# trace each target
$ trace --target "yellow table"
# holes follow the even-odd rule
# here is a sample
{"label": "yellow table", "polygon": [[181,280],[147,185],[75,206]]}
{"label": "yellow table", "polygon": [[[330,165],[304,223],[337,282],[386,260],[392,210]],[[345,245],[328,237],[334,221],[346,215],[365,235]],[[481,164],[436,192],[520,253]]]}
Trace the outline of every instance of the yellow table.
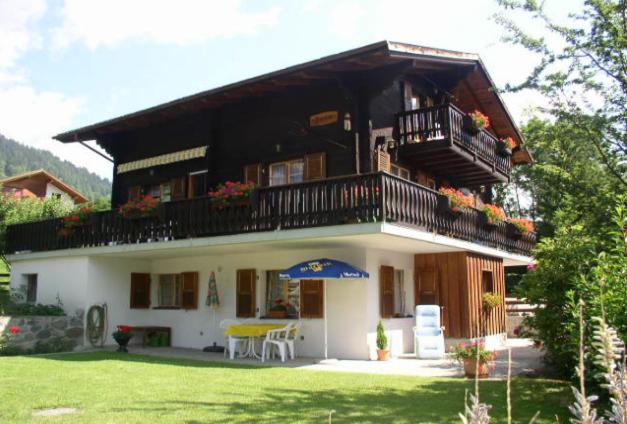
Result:
{"label": "yellow table", "polygon": [[[284,323],[273,323],[271,324],[259,323],[253,324],[240,324],[228,326],[225,331],[225,335],[229,337],[229,343],[230,341],[230,337],[249,338],[246,352],[242,353],[240,352],[241,357],[248,357],[260,359],[261,358],[255,351],[255,339],[257,338],[264,337],[268,331],[284,328],[288,325]],[[235,359],[235,352],[229,349],[230,359]]]}

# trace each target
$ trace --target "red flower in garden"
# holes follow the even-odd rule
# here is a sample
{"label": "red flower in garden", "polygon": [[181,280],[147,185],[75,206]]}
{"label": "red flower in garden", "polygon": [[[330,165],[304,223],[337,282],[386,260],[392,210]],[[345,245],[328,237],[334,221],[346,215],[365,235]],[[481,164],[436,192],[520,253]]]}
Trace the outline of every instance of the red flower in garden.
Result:
{"label": "red flower in garden", "polygon": [[10,333],[17,334],[21,332],[19,331],[21,331],[19,327],[11,327],[9,330]]}
{"label": "red flower in garden", "polygon": [[117,327],[119,332],[124,333],[130,333],[132,329],[132,327],[127,325],[118,325]]}

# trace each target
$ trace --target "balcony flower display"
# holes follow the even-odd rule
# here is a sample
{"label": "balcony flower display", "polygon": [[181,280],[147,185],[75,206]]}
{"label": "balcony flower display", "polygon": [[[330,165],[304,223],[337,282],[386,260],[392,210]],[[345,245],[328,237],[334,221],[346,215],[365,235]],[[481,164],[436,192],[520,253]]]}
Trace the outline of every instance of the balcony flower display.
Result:
{"label": "balcony flower display", "polygon": [[506,221],[506,217],[505,213],[501,207],[491,204],[485,204],[480,207],[480,211],[484,212],[487,218],[487,222],[484,224],[490,225],[494,225],[498,223]]}
{"label": "balcony flower display", "polygon": [[227,181],[225,183],[217,186],[215,190],[208,193],[212,203],[215,207],[222,208],[231,205],[247,204],[250,200],[252,194],[256,187],[255,183],[247,183]]}
{"label": "balcony flower display", "polygon": [[532,221],[526,218],[511,218],[507,221],[514,226],[520,233],[525,234],[529,233],[534,231],[534,225]]}
{"label": "balcony flower display", "polygon": [[490,121],[488,117],[477,109],[467,115],[464,120],[464,126],[467,131],[473,134],[478,134],[480,130],[490,127]]}
{"label": "balcony flower display", "polygon": [[474,204],[474,200],[472,196],[464,194],[462,191],[455,189],[451,187],[442,187],[439,189],[439,193],[444,195],[449,199],[450,204],[445,207],[439,205],[439,209],[442,211],[448,209],[451,213],[455,214],[459,214],[465,209],[471,208]]}
{"label": "balcony flower display", "polygon": [[512,150],[516,145],[512,137],[507,137],[502,139],[501,138],[497,144],[498,153],[502,155],[511,155],[512,151]]}
{"label": "balcony flower display", "polygon": [[[489,362],[496,360],[496,354],[492,351],[485,349],[485,343],[482,339],[480,342],[464,343],[459,343],[458,345],[449,347],[449,351],[454,359],[462,363],[466,377],[475,377],[475,375],[480,378],[488,377],[490,369],[494,369],[494,365]],[[479,363],[477,365],[477,358]]]}
{"label": "balcony flower display", "polygon": [[119,214],[126,219],[135,219],[155,216],[158,208],[160,204],[159,200],[149,195],[147,195],[137,199],[131,199],[131,200],[119,207]]}
{"label": "balcony flower display", "polygon": [[88,223],[89,219],[93,212],[93,209],[89,206],[85,206],[78,209],[67,215],[63,219],[63,224],[65,229],[72,229],[84,225]]}

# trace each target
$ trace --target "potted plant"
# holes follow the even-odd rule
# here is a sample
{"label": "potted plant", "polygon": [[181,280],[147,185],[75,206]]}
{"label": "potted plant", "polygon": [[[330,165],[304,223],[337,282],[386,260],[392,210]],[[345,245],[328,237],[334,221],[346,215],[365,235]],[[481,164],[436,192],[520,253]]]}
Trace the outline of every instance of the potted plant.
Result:
{"label": "potted plant", "polygon": [[523,235],[534,231],[534,225],[532,221],[526,218],[510,218],[508,221],[507,230],[507,234],[509,238],[519,239]]}
{"label": "potted plant", "polygon": [[484,227],[490,227],[495,225],[506,220],[506,216],[505,213],[501,207],[491,204],[484,204],[479,208],[483,212],[480,216],[480,225]]}
{"label": "potted plant", "polygon": [[494,365],[489,363],[496,358],[495,353],[486,349],[485,347],[485,343],[482,339],[480,342],[475,341],[469,344],[463,342],[449,348],[452,357],[463,365],[464,371],[466,377],[473,378],[476,376],[480,378],[485,378],[489,376],[490,369],[494,369]]}
{"label": "potted plant", "polygon": [[227,181],[224,183],[217,186],[215,190],[208,193],[211,201],[211,204],[219,209],[229,206],[236,205],[248,205],[250,201],[256,186],[254,183],[246,183]]}
{"label": "potted plant", "polygon": [[471,195],[467,195],[459,190],[449,187],[441,187],[438,192],[444,196],[438,196],[438,200],[437,209],[440,214],[448,214],[455,217],[462,213],[463,209],[470,209],[473,205],[474,201]]}
{"label": "potted plant", "polygon": [[516,144],[515,143],[512,137],[507,137],[503,139],[500,139],[497,143],[497,153],[504,156],[508,156],[512,154],[512,151]]}
{"label": "potted plant", "polygon": [[388,347],[388,341],[382,321],[379,321],[376,331],[377,331],[376,341],[377,349],[377,357],[379,361],[386,361],[390,359],[390,353]]}
{"label": "potted plant", "polygon": [[275,305],[270,308],[269,312],[269,316],[272,318],[279,319],[283,319],[287,317],[287,305],[284,304],[282,299],[279,298],[274,301]]}
{"label": "potted plant", "polygon": [[116,331],[112,333],[113,339],[117,342],[119,346],[117,350],[119,352],[123,352],[127,353],[128,351],[126,347],[128,343],[133,336],[132,332],[132,327],[125,325],[118,325]]}
{"label": "potted plant", "polygon": [[59,232],[59,236],[68,236],[72,234],[76,228],[83,226],[88,224],[91,216],[94,210],[89,206],[83,206],[62,218],[62,227]]}
{"label": "potted plant", "polygon": [[487,292],[482,295],[482,304],[486,313],[501,305],[502,303],[502,299],[500,295],[496,293],[491,292]]}
{"label": "potted plant", "polygon": [[160,201],[149,194],[138,199],[132,199],[119,207],[119,214],[126,219],[136,219],[152,217],[156,215],[160,202]]}
{"label": "potted plant", "polygon": [[473,111],[475,112],[470,113],[464,117],[464,129],[468,132],[474,135],[478,134],[481,130],[489,127],[490,123],[489,118],[478,110]]}

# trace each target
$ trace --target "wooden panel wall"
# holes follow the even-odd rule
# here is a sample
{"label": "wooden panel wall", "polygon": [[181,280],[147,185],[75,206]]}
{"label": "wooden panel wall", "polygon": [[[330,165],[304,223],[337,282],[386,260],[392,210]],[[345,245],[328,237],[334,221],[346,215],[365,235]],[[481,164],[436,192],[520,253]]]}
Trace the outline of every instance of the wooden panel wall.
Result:
{"label": "wooden panel wall", "polygon": [[483,270],[492,272],[495,291],[503,296],[503,304],[505,291],[504,276],[504,270],[502,259],[472,254],[465,252],[452,252],[435,254],[415,254],[415,304],[420,304],[420,276],[435,270],[437,281],[437,303],[443,307],[442,318],[446,337],[461,338],[468,338],[505,332],[505,310],[502,305],[484,316],[482,309],[482,274]]}

